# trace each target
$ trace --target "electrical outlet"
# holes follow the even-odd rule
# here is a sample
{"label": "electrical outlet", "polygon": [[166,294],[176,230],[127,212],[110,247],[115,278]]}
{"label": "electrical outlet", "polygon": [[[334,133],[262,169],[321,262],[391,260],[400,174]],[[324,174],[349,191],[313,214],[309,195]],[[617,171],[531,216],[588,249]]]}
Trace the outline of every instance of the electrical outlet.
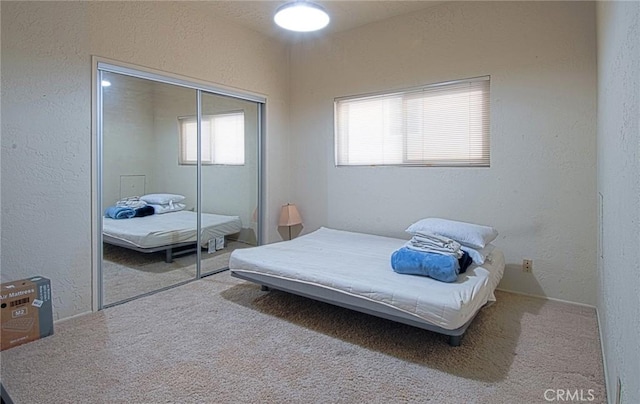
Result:
{"label": "electrical outlet", "polygon": [[533,260],[528,259],[524,259],[522,264],[523,272],[527,273],[531,273],[532,271],[533,264]]}

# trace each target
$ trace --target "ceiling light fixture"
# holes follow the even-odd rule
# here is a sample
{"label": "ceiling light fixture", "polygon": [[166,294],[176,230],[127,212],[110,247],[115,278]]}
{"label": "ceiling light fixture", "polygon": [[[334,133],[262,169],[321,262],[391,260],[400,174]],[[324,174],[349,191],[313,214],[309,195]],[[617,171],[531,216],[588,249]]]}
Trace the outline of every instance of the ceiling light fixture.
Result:
{"label": "ceiling light fixture", "polygon": [[331,18],[322,7],[314,3],[303,0],[289,2],[283,5],[278,8],[274,17],[275,23],[281,27],[288,30],[300,32],[309,32],[319,30],[327,26]]}

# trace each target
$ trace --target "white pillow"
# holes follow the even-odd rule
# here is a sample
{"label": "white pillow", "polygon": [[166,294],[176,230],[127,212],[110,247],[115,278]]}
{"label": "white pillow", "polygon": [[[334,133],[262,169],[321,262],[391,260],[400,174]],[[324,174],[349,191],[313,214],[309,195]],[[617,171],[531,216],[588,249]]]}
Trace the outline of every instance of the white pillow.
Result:
{"label": "white pillow", "polygon": [[484,265],[485,261],[491,252],[495,249],[495,245],[488,243],[485,248],[478,250],[461,244],[461,250],[467,252],[471,258],[474,264],[479,265]]}
{"label": "white pillow", "polygon": [[160,193],[156,194],[148,194],[141,197],[139,199],[149,204],[160,205],[166,205],[170,203],[180,202],[184,200],[186,196],[175,194]]}
{"label": "white pillow", "polygon": [[498,234],[497,230],[492,227],[438,218],[425,218],[409,226],[406,230],[409,234],[423,233],[441,235],[456,240],[461,244],[476,249],[482,249],[493,240],[495,240]]}
{"label": "white pillow", "polygon": [[181,203],[169,203],[171,204],[164,205],[150,204],[154,209],[155,214],[162,214],[171,212],[180,211],[185,209],[186,205]]}

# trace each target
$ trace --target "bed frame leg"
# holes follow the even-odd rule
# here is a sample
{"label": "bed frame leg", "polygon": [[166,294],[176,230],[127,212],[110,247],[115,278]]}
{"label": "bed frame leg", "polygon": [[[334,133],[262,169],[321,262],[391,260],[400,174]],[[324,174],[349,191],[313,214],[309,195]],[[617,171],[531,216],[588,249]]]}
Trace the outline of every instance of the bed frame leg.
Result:
{"label": "bed frame leg", "polygon": [[461,342],[463,335],[458,335],[460,336],[449,336],[448,342],[450,346],[457,347],[461,345]]}
{"label": "bed frame leg", "polygon": [[271,289],[268,286],[262,285],[261,286],[261,291],[268,291]]}
{"label": "bed frame leg", "polygon": [[166,263],[170,263],[173,261],[172,256],[172,250],[173,249],[169,248],[165,250],[165,261]]}

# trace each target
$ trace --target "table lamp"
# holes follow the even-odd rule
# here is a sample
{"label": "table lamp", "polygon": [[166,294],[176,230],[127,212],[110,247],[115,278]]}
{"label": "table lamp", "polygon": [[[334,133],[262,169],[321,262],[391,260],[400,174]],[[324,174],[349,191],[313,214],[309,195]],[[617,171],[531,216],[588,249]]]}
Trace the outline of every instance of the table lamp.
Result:
{"label": "table lamp", "polygon": [[302,220],[300,215],[295,204],[288,204],[282,206],[281,212],[279,220],[279,226],[287,226],[289,231],[289,240],[291,240],[291,226],[295,225],[302,224]]}

